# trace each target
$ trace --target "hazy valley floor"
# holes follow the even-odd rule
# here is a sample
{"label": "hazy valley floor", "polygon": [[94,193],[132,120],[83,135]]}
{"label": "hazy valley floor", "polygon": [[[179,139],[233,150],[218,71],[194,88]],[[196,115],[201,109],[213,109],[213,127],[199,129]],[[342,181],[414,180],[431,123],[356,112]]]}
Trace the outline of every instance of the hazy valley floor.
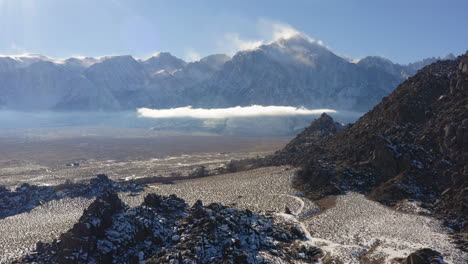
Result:
{"label": "hazy valley floor", "polygon": [[[97,174],[104,173],[113,179],[148,177],[153,176],[169,176],[174,173],[179,173],[184,177],[195,167],[203,165],[209,169],[213,169],[234,159],[241,159],[269,154],[279,149],[289,141],[291,137],[248,137],[222,136],[206,134],[190,134],[159,132],[147,129],[106,127],[60,127],[58,128],[45,128],[6,130],[0,130],[0,185],[13,186],[23,183],[46,185],[53,185],[60,184],[67,180],[77,181],[93,177]],[[80,163],[78,167],[65,166],[74,162]]]}

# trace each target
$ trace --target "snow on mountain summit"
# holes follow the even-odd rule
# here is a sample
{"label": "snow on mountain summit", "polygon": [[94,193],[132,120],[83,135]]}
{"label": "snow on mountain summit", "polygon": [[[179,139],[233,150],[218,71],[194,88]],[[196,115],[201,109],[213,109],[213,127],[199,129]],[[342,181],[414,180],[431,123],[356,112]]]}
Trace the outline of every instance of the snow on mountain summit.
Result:
{"label": "snow on mountain summit", "polygon": [[151,75],[161,70],[165,70],[169,72],[174,72],[172,71],[178,70],[186,66],[187,62],[184,61],[174,56],[168,52],[161,52],[153,56],[146,60],[141,61],[145,66]]}

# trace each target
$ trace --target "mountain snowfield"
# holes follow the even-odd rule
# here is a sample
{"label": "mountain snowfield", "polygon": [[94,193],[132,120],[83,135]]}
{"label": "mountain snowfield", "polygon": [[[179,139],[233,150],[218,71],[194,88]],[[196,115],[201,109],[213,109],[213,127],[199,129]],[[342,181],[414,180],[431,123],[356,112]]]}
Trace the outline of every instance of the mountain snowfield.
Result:
{"label": "mountain snowfield", "polygon": [[[379,102],[382,97],[390,93],[399,83],[415,73],[418,69],[441,58],[433,58],[407,65],[399,65],[380,57],[367,57],[359,60],[351,61],[335,54],[321,43],[304,36],[296,34],[253,49],[241,51],[231,57],[221,54],[211,55],[194,62],[186,62],[166,52],[159,53],[148,59],[138,59],[131,56],[81,57],[62,59],[55,59],[36,54],[0,57],[0,109],[19,110],[48,110],[61,111],[82,110],[86,111],[103,110],[131,110],[143,107],[160,109],[191,106],[203,108],[217,108],[256,105],[278,105],[313,108],[326,108],[357,111],[366,111]],[[452,59],[452,55],[443,59]]]}

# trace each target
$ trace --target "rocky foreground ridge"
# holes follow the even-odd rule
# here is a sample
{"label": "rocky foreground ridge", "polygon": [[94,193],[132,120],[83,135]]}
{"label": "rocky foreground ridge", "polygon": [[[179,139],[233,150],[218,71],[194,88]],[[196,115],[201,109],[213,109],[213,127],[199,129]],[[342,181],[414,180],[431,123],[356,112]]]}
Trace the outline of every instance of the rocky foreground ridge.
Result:
{"label": "rocky foreground ridge", "polygon": [[[341,263],[333,256],[310,243],[314,238],[295,220],[293,215],[272,213],[256,214],[248,210],[237,210],[215,202],[205,206],[201,201],[195,202],[191,207],[183,200],[174,195],[162,196],[152,193],[147,195],[141,205],[134,207],[127,206],[114,191],[110,190],[94,200],[84,212],[76,224],[57,239],[49,243],[37,242],[35,251],[13,262],[14,263],[57,263],[72,264],[79,263],[170,263],[174,264],[193,263],[296,263]],[[390,263],[423,264],[445,264],[442,254],[429,248],[422,248],[402,258],[393,258]],[[381,263],[370,257],[372,249],[359,258],[364,264]]]}
{"label": "rocky foreground ridge", "polygon": [[[388,205],[396,205],[401,201],[406,199],[418,201],[444,219],[449,226],[466,237],[468,233],[467,222],[468,208],[468,62],[468,52],[455,60],[439,61],[424,68],[415,75],[404,82],[392,93],[354,124],[338,132],[332,119],[324,115],[267,162],[274,163],[304,165],[295,180],[295,186],[308,192],[311,197],[321,197],[325,195],[342,193],[348,190],[358,191],[368,194],[371,198]],[[468,242],[462,240],[460,246],[466,248]],[[323,128],[329,128],[322,133]]]}
{"label": "rocky foreground ridge", "polygon": [[191,207],[183,200],[174,195],[165,197],[154,194],[147,195],[140,206],[130,208],[121,201],[116,193],[108,192],[95,200],[84,212],[82,216],[72,229],[61,235],[59,239],[51,243],[37,243],[36,252],[24,258],[16,263],[184,263],[280,263],[281,259],[291,263],[311,263],[323,257],[323,253],[320,249],[308,244],[306,236],[301,229],[291,223],[276,220],[277,215],[271,214],[257,215],[248,210],[237,210],[215,203],[205,206],[199,200]]}

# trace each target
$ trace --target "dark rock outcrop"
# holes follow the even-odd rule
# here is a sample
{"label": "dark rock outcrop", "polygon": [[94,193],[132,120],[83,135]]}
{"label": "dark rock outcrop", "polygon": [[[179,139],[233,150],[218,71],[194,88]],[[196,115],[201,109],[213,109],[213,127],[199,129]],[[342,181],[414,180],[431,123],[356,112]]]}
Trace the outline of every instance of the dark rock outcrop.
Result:
{"label": "dark rock outcrop", "polygon": [[60,239],[50,243],[38,243],[34,254],[25,257],[19,262],[26,263],[138,263],[145,261],[149,263],[276,263],[279,258],[289,263],[311,263],[323,257],[323,253],[320,249],[303,242],[307,239],[300,228],[290,223],[276,220],[273,214],[257,215],[248,210],[237,210],[215,203],[205,206],[198,200],[190,209],[184,201],[174,195],[167,197],[151,194],[146,196],[141,206],[130,208],[123,204],[116,193],[110,192],[99,197],[92,203],[72,229],[61,235]]}
{"label": "dark rock outcrop", "polygon": [[[82,261],[87,263],[89,259],[88,256],[99,250],[98,241],[106,236],[105,232],[113,223],[113,216],[122,210],[125,206],[121,201],[116,193],[111,192],[97,198],[95,202],[90,205],[84,212],[78,223],[68,232],[61,235],[60,240],[58,259],[58,263],[71,264]],[[99,260],[102,262],[109,262],[110,258],[105,255]]]}
{"label": "dark rock outcrop", "polygon": [[447,263],[443,260],[443,256],[438,252],[434,250],[428,248],[424,248],[416,251],[410,254],[407,258],[405,263],[408,264],[443,264]]}

